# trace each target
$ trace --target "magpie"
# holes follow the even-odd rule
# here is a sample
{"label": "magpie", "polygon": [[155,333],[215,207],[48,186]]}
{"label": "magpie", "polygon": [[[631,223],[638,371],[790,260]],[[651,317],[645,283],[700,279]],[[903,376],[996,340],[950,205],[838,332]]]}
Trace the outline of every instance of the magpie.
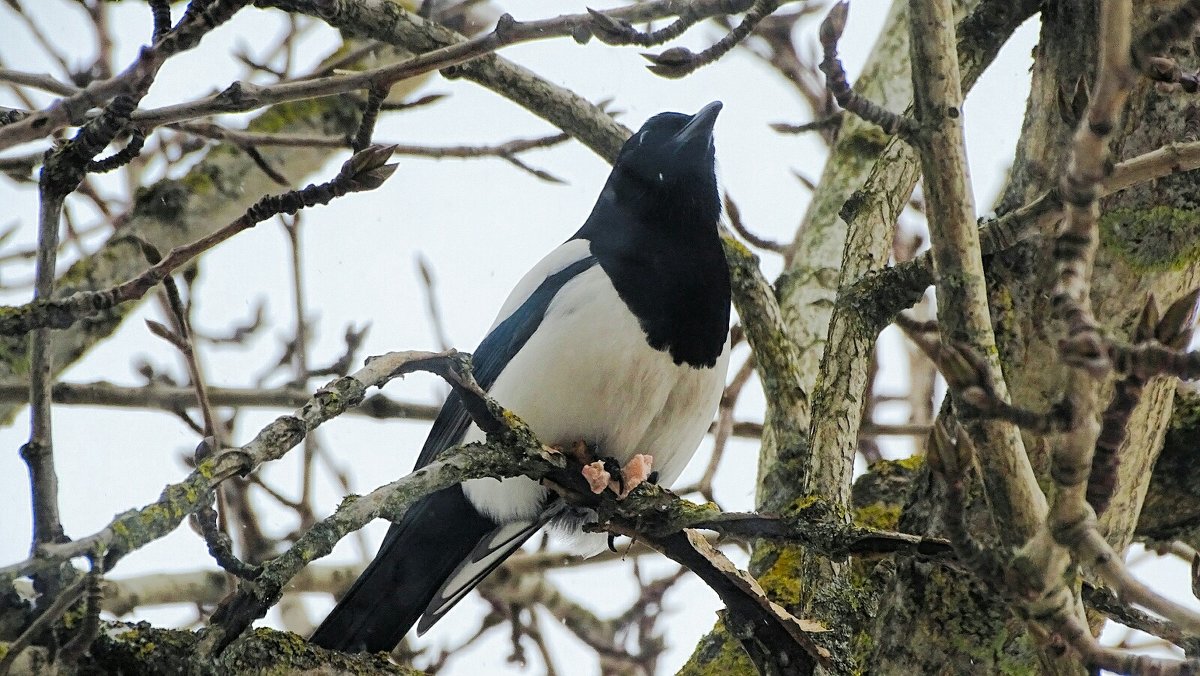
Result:
{"label": "magpie", "polygon": [[[724,386],[729,355],[730,279],[717,228],[721,210],[716,178],[713,127],[723,104],[713,101],[694,115],[666,112],[653,116],[624,144],[592,212],[580,230],[528,271],[511,293],[474,355],[474,377],[493,398],[523,419],[544,443],[563,447],[585,442],[622,464],[649,453],[660,482],[668,485],[680,475],[711,423]],[[589,516],[563,504],[539,483],[525,477],[471,480],[424,497],[390,528],[375,558],[309,639],[319,646],[347,651],[391,651],[416,622],[419,634],[427,630],[540,528],[551,522],[585,541],[581,546],[594,552],[603,547],[603,534],[582,535],[579,528]],[[453,392],[440,410],[415,465],[420,468],[454,445],[484,439]]]}

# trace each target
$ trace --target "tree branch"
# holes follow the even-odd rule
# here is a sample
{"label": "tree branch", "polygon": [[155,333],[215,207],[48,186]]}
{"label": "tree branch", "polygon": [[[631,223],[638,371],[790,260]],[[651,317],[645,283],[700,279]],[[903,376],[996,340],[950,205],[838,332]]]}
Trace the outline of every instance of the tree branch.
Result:
{"label": "tree branch", "polygon": [[[962,94],[953,34],[952,7],[949,0],[925,0],[912,3],[910,19],[915,110],[920,129],[917,138],[921,161],[937,287],[938,319],[943,341],[962,342],[987,359],[988,378],[1000,399],[1009,396],[998,358],[988,305],[980,244],[967,170],[961,118]],[[998,523],[1011,530],[1000,535],[1009,544],[1021,544],[1036,532],[1048,508],[1016,428],[1006,423],[984,422],[976,430],[976,439],[987,439],[987,452],[980,454],[984,487]],[[957,393],[953,393],[956,407],[961,406]]]}
{"label": "tree branch", "polygon": [[[579,140],[602,157],[611,162],[631,132],[599,107],[576,95],[499,56],[489,54],[464,63],[445,73],[449,76],[461,76],[481,84],[511,99]],[[467,40],[453,31],[404,10],[400,5],[389,0],[340,0],[329,14],[322,11],[329,6],[309,0],[277,0],[270,5],[320,18],[336,28],[420,53],[462,43]],[[590,20],[590,14],[568,15],[563,25],[579,20],[579,25]],[[650,10],[665,11],[666,3],[646,3]],[[530,22],[531,30],[541,30],[537,22]]]}
{"label": "tree branch", "polygon": [[[933,264],[931,254],[926,252],[911,260],[865,275],[840,293],[837,303],[855,306],[880,329],[890,323],[897,313],[917,302],[926,288],[933,283]],[[1058,190],[1050,190],[1017,210],[980,222],[979,233],[982,254],[986,256],[999,253],[1037,236],[1062,217],[1063,207]],[[1100,186],[1099,198],[1176,173],[1193,171],[1200,168],[1200,142],[1172,143],[1116,164]]]}
{"label": "tree branch", "polygon": [[364,400],[368,388],[384,384],[395,377],[418,370],[431,370],[440,362],[456,357],[448,353],[404,352],[388,354],[373,360],[354,374],[334,380],[321,389],[293,414],[280,417],[259,432],[251,442],[240,447],[228,448],[201,462],[193,472],[181,482],[168,486],[157,501],[117,516],[109,525],[93,534],[68,543],[42,545],[36,549],[32,558],[0,568],[0,589],[9,588],[16,577],[25,576],[88,553],[100,545],[106,552],[106,570],[111,570],[114,563],[128,553],[170,533],[190,514],[207,504],[216,486],[230,477],[247,474],[262,464],[282,457],[314,429]]}
{"label": "tree branch", "polygon": [[16,335],[43,328],[66,328],[78,321],[125,302],[140,298],[172,272],[195,257],[238,233],[280,213],[293,213],[302,208],[322,204],[349,193],[375,189],[392,174],[396,165],[384,165],[391,153],[391,148],[374,146],[346,160],[337,177],[327,183],[262,198],[232,223],[188,245],[173,249],[160,261],[138,276],[110,289],[78,292],[61,300],[43,300],[13,308],[2,308],[8,311],[0,321],[0,334]]}
{"label": "tree branch", "polygon": [[58,100],[43,110],[34,112],[21,121],[0,127],[0,150],[41,138],[66,126],[82,122],[84,114],[99,102],[106,102],[122,95],[132,95],[138,100],[150,86],[163,64],[171,57],[198,45],[203,36],[229,19],[251,0],[213,0],[197,12],[192,5],[175,28],[151,46],[142,48],[137,59],[121,73],[109,79],[94,82],[76,93]]}

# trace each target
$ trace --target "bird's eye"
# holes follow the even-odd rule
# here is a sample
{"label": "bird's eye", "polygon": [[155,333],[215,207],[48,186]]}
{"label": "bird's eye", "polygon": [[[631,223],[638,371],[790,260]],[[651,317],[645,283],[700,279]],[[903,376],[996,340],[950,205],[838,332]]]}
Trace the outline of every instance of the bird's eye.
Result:
{"label": "bird's eye", "polygon": [[642,145],[645,137],[648,132],[646,131],[641,131],[636,138],[637,145]]}

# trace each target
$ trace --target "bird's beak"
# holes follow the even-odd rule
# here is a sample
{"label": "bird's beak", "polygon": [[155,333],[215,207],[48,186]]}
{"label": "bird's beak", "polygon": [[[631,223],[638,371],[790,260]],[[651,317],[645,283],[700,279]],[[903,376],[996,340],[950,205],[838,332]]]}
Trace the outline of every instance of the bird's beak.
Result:
{"label": "bird's beak", "polygon": [[711,138],[716,119],[724,105],[719,101],[715,101],[701,108],[691,119],[675,136],[676,143],[682,148],[697,142],[707,144]]}

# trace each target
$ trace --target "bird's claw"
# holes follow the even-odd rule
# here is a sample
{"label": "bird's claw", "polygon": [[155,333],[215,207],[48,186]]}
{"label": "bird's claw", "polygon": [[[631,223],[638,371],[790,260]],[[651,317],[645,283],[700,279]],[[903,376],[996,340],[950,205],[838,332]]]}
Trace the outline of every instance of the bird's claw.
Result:
{"label": "bird's claw", "polygon": [[600,494],[607,488],[612,489],[619,499],[624,499],[640,484],[647,481],[657,483],[657,473],[651,470],[653,459],[650,455],[636,454],[623,468],[618,461],[611,457],[595,460],[584,465],[582,469],[582,473],[593,493]]}

